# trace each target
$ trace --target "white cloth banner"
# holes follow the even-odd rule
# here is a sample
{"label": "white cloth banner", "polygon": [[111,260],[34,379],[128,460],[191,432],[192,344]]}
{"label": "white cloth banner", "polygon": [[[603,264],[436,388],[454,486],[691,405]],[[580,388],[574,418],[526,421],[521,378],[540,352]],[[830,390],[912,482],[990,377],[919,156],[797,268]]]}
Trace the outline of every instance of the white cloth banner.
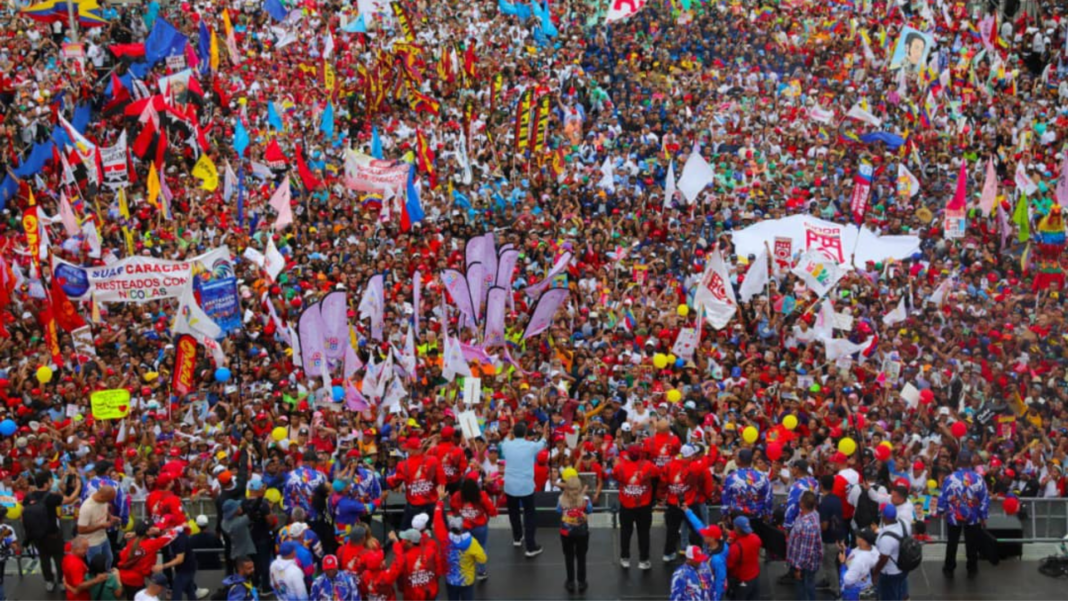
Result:
{"label": "white cloth banner", "polygon": [[64,279],[63,290],[73,300],[88,300],[92,294],[98,302],[144,302],[179,297],[183,289],[194,277],[209,280],[234,277],[229,247],[223,246],[187,261],[173,261],[140,256],[130,257],[105,266],[84,267],[53,257],[53,268],[55,275]]}
{"label": "white cloth banner", "polygon": [[806,286],[819,296],[824,296],[844,275],[846,270],[819,250],[811,250],[802,255],[797,265],[792,272],[805,282]]}
{"label": "white cloth banner", "polygon": [[404,196],[407,184],[410,165],[406,163],[389,160],[377,160],[363,154],[345,150],[345,187],[354,190],[391,196],[395,193]]}
{"label": "white cloth banner", "polygon": [[[758,255],[764,250],[765,244],[772,245],[776,237],[786,237],[791,239],[793,249],[813,249],[813,244],[808,243],[834,238],[824,233],[837,232],[844,262],[848,263],[849,259],[847,253],[856,248],[855,265],[863,267],[867,261],[881,262],[890,258],[903,260],[919,250],[919,238],[915,236],[880,236],[866,228],[860,230],[858,244],[858,227],[851,225],[841,225],[807,215],[796,215],[780,219],[761,221],[747,228],[732,233],[737,255],[742,256],[750,254]],[[818,247],[827,251],[831,245],[819,243]]]}

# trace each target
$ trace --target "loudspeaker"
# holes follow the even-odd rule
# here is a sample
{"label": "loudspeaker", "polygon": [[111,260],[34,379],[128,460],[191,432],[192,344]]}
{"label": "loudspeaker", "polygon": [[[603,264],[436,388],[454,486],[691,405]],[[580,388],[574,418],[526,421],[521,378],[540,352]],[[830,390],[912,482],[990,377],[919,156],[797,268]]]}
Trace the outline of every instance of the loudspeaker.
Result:
{"label": "loudspeaker", "polygon": [[[1024,536],[1022,524],[1018,518],[1010,516],[992,516],[987,521],[986,531],[990,533],[995,539],[1022,539]],[[1000,542],[996,543],[997,554],[1000,559],[1005,559],[1014,557],[1021,558],[1023,551],[1023,544],[1019,542]]]}

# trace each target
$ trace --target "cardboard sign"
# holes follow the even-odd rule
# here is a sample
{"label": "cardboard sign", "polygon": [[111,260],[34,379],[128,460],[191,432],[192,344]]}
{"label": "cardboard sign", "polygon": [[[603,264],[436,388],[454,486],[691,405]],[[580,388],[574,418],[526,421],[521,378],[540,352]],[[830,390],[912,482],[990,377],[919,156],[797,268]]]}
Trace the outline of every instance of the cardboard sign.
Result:
{"label": "cardboard sign", "polygon": [[91,408],[93,417],[98,420],[119,419],[126,417],[130,409],[130,392],[125,389],[111,389],[91,393]]}
{"label": "cardboard sign", "polygon": [[92,330],[90,326],[87,325],[71,331],[71,335],[75,352],[88,357],[96,357],[95,346]]}
{"label": "cardboard sign", "polygon": [[469,440],[473,440],[481,435],[477,417],[474,411],[466,410],[458,414],[457,418],[461,428],[464,439]]}
{"label": "cardboard sign", "polygon": [[853,328],[854,322],[854,317],[844,312],[836,312],[834,315],[834,321],[833,328],[850,332]]}
{"label": "cardboard sign", "polygon": [[920,391],[910,383],[906,383],[899,396],[907,402],[907,406],[911,409],[918,406],[920,399]]}
{"label": "cardboard sign", "polygon": [[467,377],[464,380],[464,394],[463,396],[464,404],[468,406],[474,405],[480,403],[481,399],[481,378]]}

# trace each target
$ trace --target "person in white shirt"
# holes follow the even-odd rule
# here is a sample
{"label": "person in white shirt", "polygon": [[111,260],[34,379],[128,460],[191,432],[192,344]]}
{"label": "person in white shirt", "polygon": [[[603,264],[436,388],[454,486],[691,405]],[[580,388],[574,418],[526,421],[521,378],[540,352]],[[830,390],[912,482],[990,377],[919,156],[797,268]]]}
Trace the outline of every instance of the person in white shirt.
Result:
{"label": "person in white shirt", "polygon": [[871,575],[880,558],[879,552],[874,548],[877,538],[876,533],[869,528],[865,528],[857,533],[857,547],[850,550],[847,555],[843,541],[839,543],[839,560],[841,564],[841,588],[843,601],[855,601],[859,599],[861,592],[872,586],[872,580]]}
{"label": "person in white shirt", "polygon": [[912,535],[913,527],[916,518],[914,505],[909,501],[908,494],[908,488],[903,485],[896,485],[891,489],[890,496],[890,501],[894,506],[897,512],[898,521],[903,524],[908,535]]}
{"label": "person in white shirt", "polygon": [[167,577],[162,573],[157,573],[145,580],[146,588],[138,591],[134,597],[134,601],[159,601],[162,593],[168,589]]}
{"label": "person in white shirt", "polygon": [[296,554],[296,543],[287,540],[280,545],[279,555],[270,565],[270,580],[273,591],[279,601],[302,601],[308,598],[308,595],[301,568],[297,565],[295,558]]}
{"label": "person in white shirt", "polygon": [[878,598],[883,601],[903,601],[905,594],[907,579],[907,573],[902,572],[897,566],[900,550],[900,540],[906,536],[903,525],[898,521],[897,510],[893,505],[886,505],[882,511],[882,525],[876,541],[876,547],[880,557],[873,571],[878,578]]}

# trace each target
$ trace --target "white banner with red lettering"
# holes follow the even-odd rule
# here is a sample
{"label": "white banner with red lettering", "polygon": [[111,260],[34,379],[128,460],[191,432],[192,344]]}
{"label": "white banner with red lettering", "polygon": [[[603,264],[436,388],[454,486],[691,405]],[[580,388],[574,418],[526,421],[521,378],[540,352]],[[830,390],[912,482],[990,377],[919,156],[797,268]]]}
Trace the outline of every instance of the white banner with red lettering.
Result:
{"label": "white banner with red lettering", "polygon": [[789,238],[792,242],[792,248],[806,251],[817,250],[840,263],[850,266],[850,254],[856,249],[852,264],[862,268],[867,261],[880,262],[890,259],[903,260],[919,250],[919,238],[915,236],[880,236],[866,227],[859,229],[854,225],[843,225],[806,215],[796,215],[780,219],[761,221],[747,228],[732,233],[737,255],[759,255],[767,245],[774,245],[776,238]]}
{"label": "white banner with red lettering", "polygon": [[385,197],[396,195],[403,198],[406,193],[406,188],[410,164],[399,161],[374,159],[366,155],[346,150],[345,165],[345,186],[350,189],[365,192],[381,194]]}
{"label": "white banner with red lettering", "polygon": [[646,0],[609,0],[608,9],[606,15],[606,22],[610,23],[624,19],[635,14],[644,7]]}

